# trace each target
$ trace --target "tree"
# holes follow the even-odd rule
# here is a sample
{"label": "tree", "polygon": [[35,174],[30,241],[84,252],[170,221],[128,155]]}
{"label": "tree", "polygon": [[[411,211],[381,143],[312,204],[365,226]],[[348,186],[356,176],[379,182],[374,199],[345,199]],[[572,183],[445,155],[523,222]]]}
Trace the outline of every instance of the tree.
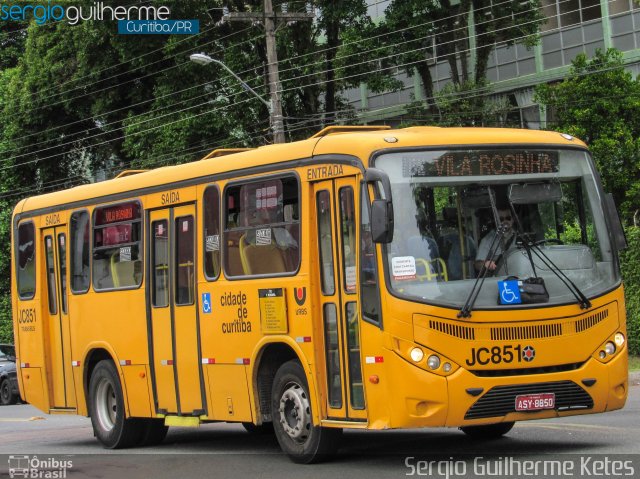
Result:
{"label": "tree", "polygon": [[614,49],[610,49],[605,52],[598,50],[593,58],[589,59],[582,53],[573,61],[569,75],[562,82],[536,87],[536,100],[554,113],[556,119],[552,129],[574,135],[589,144],[606,190],[612,192],[626,222],[630,223],[634,213],[640,206],[640,81],[624,69],[622,53]]}
{"label": "tree", "polygon": [[[449,67],[452,85],[449,92],[473,96],[473,106],[461,120],[463,124],[481,124],[486,115],[485,102],[490,93],[486,76],[490,55],[498,42],[509,46],[519,42],[532,47],[537,41],[539,28],[544,20],[540,0],[493,2],[489,0],[463,0],[456,2],[449,0],[394,0],[386,10],[384,19],[376,26],[359,35],[362,41],[356,48],[374,51],[367,68],[361,67],[362,75],[359,79],[375,87],[378,80],[365,72],[380,70],[388,74],[390,67],[396,67],[412,77],[416,74],[420,77],[426,109],[414,105],[413,113],[425,113],[433,120],[442,120],[432,74],[432,61],[446,60]],[[456,104],[451,98],[442,100],[456,109],[467,108],[462,104]],[[470,40],[470,29],[475,32],[472,39],[475,47]],[[493,106],[489,105],[486,109],[493,110]]]}

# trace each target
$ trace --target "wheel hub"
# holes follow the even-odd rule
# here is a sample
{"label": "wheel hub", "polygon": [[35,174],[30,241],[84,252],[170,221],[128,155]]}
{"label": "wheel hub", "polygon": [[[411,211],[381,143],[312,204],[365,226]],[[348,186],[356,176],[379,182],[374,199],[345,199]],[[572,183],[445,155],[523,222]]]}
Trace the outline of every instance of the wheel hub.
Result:
{"label": "wheel hub", "polygon": [[285,432],[295,441],[299,443],[303,443],[309,435],[311,424],[310,406],[307,394],[301,386],[295,383],[287,386],[280,399],[279,404],[279,420]]}
{"label": "wheel hub", "polygon": [[97,418],[102,429],[109,432],[115,425],[117,414],[118,412],[115,391],[111,382],[103,377],[96,390],[96,408]]}

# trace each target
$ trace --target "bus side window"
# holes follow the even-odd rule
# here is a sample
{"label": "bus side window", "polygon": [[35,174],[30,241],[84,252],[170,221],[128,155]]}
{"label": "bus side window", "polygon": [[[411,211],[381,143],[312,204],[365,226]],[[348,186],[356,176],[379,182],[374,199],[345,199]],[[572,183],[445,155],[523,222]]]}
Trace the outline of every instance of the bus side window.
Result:
{"label": "bus side window", "polygon": [[[225,272],[226,276],[251,275],[266,275],[291,273],[297,270],[300,259],[299,249],[300,227],[298,212],[299,199],[297,178],[289,177],[258,181],[229,187],[225,192],[226,216],[225,235],[223,243],[225,250]],[[236,218],[236,223],[232,222],[230,218]]]}
{"label": "bus side window", "polygon": [[90,282],[89,256],[89,214],[85,211],[75,212],[71,215],[70,226],[70,234],[71,242],[69,250],[70,256],[71,280],[71,289],[73,293],[83,293],[88,291]]}
{"label": "bus side window", "polygon": [[35,231],[33,223],[23,223],[18,228],[17,261],[17,274],[18,292],[21,299],[30,299],[34,297],[36,285],[35,264]]}
{"label": "bus side window", "polygon": [[220,223],[219,192],[217,186],[214,185],[207,187],[204,193],[203,205],[204,209],[204,261],[205,274],[208,279],[216,279],[220,272]]}
{"label": "bus side window", "polygon": [[141,228],[141,205],[136,201],[98,208],[94,211],[93,246],[93,285],[95,290],[129,288],[138,286],[142,283]]}

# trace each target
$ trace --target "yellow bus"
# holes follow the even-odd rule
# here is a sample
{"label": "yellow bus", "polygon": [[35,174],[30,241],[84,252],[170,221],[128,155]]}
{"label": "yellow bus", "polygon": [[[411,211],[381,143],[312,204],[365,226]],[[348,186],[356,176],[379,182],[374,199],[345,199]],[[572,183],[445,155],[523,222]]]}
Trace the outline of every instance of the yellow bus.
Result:
{"label": "yellow bus", "polygon": [[126,171],[115,179],[21,200],[12,215],[13,310],[21,398],[45,412],[90,415],[96,438],[108,449],[162,442],[169,426],[194,426],[213,421],[241,422],[249,432],[273,430],[282,448],[295,462],[313,462],[336,450],[341,430],[449,426],[479,438],[501,437],[518,421],[602,412],[623,408],[628,390],[625,306],[617,256],[626,243],[611,196],[604,193],[586,144],[566,134],[530,130],[419,127],[393,130],[375,127],[328,127],[307,140],[246,150],[216,150],[198,162],[146,171]]}

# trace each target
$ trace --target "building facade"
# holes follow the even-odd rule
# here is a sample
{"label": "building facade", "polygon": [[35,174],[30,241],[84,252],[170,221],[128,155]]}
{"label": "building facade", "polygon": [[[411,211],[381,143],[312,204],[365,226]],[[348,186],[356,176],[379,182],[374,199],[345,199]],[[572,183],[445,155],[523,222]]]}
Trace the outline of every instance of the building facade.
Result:
{"label": "building facade", "polygon": [[[534,87],[541,83],[560,80],[568,74],[573,59],[581,52],[592,58],[597,49],[605,50],[612,47],[622,51],[626,66],[634,76],[640,74],[640,3],[630,0],[541,0],[546,23],[542,23],[538,45],[530,48],[518,43],[511,46],[497,43],[489,61],[487,77],[491,84],[493,94],[507,97],[513,108],[509,119],[519,121],[521,127],[538,129],[544,128],[553,121],[553,112],[546,112],[534,102]],[[373,95],[363,84],[358,90],[349,91],[346,98],[364,121],[374,121],[401,119],[407,104],[424,99],[419,76],[398,73],[397,77],[405,86],[399,91]],[[449,63],[437,56],[437,48],[435,44],[431,56],[431,71],[436,92],[451,81]],[[374,19],[382,17],[391,0],[369,0],[369,15]],[[473,25],[470,21],[468,40],[471,53],[475,45]]]}

